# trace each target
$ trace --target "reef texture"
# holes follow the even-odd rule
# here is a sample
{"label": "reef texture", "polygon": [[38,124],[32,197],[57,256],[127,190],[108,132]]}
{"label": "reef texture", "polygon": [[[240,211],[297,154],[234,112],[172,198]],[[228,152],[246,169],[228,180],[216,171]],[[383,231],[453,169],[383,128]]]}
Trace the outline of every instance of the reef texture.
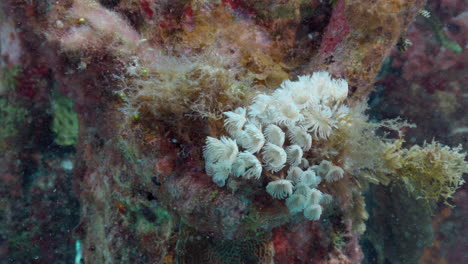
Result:
{"label": "reef texture", "polygon": [[[461,144],[466,151],[467,143],[468,120],[465,113],[468,106],[466,83],[467,56],[466,52],[467,38],[467,13],[468,3],[464,1],[439,0],[428,2],[425,8],[429,13],[429,17],[419,16],[409,28],[405,37],[413,44],[404,51],[394,48],[389,59],[385,62],[376,84],[376,91],[369,102],[374,111],[374,118],[379,119],[403,116],[411,122],[417,123],[417,127],[409,130],[407,134],[408,141],[412,143],[422,143],[428,134],[436,138],[441,142],[452,145]],[[432,217],[431,231],[426,227],[424,232],[426,236],[414,236],[419,249],[417,256],[408,255],[409,250],[400,250],[395,254],[396,247],[390,247],[388,252],[384,252],[383,247],[375,251],[382,264],[386,259],[392,259],[392,263],[406,263],[419,256],[419,263],[455,263],[467,261],[466,254],[460,254],[467,250],[465,217],[466,213],[466,184],[454,196],[451,204],[455,206],[440,205],[439,210],[425,213],[421,210],[417,213],[425,223]],[[368,224],[368,231],[383,228],[378,222],[378,209],[374,211],[368,207],[371,219],[376,220],[374,227]],[[397,223],[396,219],[402,219],[406,212],[396,213],[393,222]],[[377,239],[377,247],[383,244],[381,239]],[[404,245],[401,241],[395,244]],[[398,255],[399,259],[394,258]]]}
{"label": "reef texture", "polygon": [[[0,237],[0,259],[10,263],[78,263],[89,263],[360,263],[364,256],[359,243],[367,216],[363,194],[370,180],[362,182],[347,174],[342,181],[322,187],[332,190],[338,202],[331,203],[319,222],[291,216],[283,201],[273,199],[264,189],[266,181],[237,193],[235,183],[229,188],[219,188],[207,175],[202,153],[206,138],[224,135],[223,112],[249,105],[258,93],[272,93],[284,80],[326,69],[333,77],[347,79],[350,89],[346,104],[357,105],[369,95],[382,64],[425,4],[423,0],[331,1],[223,1],[83,0],[48,1],[6,0],[1,2],[1,63],[0,111],[8,111],[8,118],[0,129],[1,224]],[[388,148],[388,162],[394,165],[393,171],[414,170],[410,158],[400,167],[395,155],[412,157],[442,152],[445,163],[457,158],[454,150],[433,144],[400,151],[402,141],[395,140]],[[448,189],[432,191],[447,199],[462,181],[458,179],[445,185]],[[406,57],[418,51],[409,48],[407,55],[393,55],[404,67],[413,61]],[[419,28],[407,33],[415,46]],[[407,71],[405,79],[429,74]],[[427,195],[427,190],[417,184],[416,195]],[[457,24],[464,17],[446,15]],[[378,177],[373,182],[385,184],[392,182]],[[420,180],[407,177],[399,180],[401,189],[405,180]],[[401,175],[425,175],[403,171]],[[381,243],[368,237],[368,244]],[[466,165],[460,162],[461,174]],[[381,260],[389,253],[380,253]],[[370,234],[379,235],[379,229]],[[448,171],[440,168],[441,175]]]}

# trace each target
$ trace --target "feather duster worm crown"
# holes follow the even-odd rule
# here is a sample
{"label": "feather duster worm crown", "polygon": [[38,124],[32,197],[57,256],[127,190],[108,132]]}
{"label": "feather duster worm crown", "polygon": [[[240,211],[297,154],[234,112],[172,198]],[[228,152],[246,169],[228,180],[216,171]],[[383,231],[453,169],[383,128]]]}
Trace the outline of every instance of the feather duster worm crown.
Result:
{"label": "feather duster worm crown", "polygon": [[314,148],[314,142],[319,142],[327,139],[338,126],[340,119],[347,115],[348,109],[343,103],[348,93],[348,86],[346,81],[341,79],[332,79],[328,72],[317,72],[312,75],[299,76],[297,81],[286,80],[271,95],[260,94],[255,97],[252,104],[246,108],[240,107],[232,111],[225,112],[224,126],[226,131],[232,138],[223,137],[219,140],[211,137],[207,138],[204,153],[207,175],[212,177],[213,181],[220,187],[224,186],[230,175],[240,178],[249,179],[259,179],[264,169],[275,175],[277,179],[271,181],[266,185],[266,190],[274,199],[287,199],[286,203],[292,215],[303,211],[306,218],[312,220],[319,220],[322,210],[321,203],[323,197],[328,197],[317,189],[323,177],[327,183],[341,179],[344,173],[342,169],[334,165],[329,161],[322,161],[319,165],[315,165],[307,159],[310,151]]}

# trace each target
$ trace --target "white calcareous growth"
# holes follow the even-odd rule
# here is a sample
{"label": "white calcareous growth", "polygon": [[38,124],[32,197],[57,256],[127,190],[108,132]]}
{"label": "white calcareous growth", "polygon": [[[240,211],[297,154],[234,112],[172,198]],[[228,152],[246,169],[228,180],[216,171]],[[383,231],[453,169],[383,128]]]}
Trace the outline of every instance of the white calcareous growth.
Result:
{"label": "white calcareous growth", "polygon": [[203,152],[204,160],[210,163],[214,163],[220,161],[226,161],[232,163],[236,159],[238,152],[238,147],[235,140],[222,136],[220,140],[211,137],[207,137],[205,146]]}
{"label": "white calcareous growth", "polygon": [[303,151],[301,147],[297,145],[292,145],[286,148],[287,158],[287,162],[292,166],[297,166],[301,163],[303,154]]}
{"label": "white calcareous growth", "polygon": [[312,220],[318,220],[320,217],[322,213],[322,207],[316,203],[305,208],[304,213],[304,215],[307,219]]}
{"label": "white calcareous growth", "polygon": [[262,168],[261,164],[257,158],[252,153],[248,152],[241,152],[235,161],[232,166],[232,170],[233,174],[237,177],[243,177],[247,179],[253,178],[258,179],[260,178],[262,170]]}
{"label": "white calcareous growth", "polygon": [[260,128],[253,124],[248,124],[245,126],[245,130],[239,132],[237,138],[240,145],[248,151],[254,153],[260,151],[263,146],[265,142],[265,139],[263,134],[261,128]]}
{"label": "white calcareous growth", "polygon": [[308,198],[310,197],[312,190],[310,187],[302,183],[299,184],[295,186],[294,194],[299,194],[303,195]]}
{"label": "white calcareous growth", "polygon": [[281,180],[277,180],[269,182],[266,188],[266,191],[273,197],[277,199],[283,199],[291,195],[293,191],[293,185],[291,181],[282,179]]}
{"label": "white calcareous growth", "polygon": [[333,166],[328,172],[325,177],[325,180],[328,182],[332,182],[337,181],[343,178],[344,174],[344,173],[343,169],[337,166]]}
{"label": "white calcareous growth", "polygon": [[304,76],[300,76],[298,81],[296,82],[291,81],[287,80],[282,83],[281,88],[289,92],[292,100],[297,106],[298,108],[303,109],[318,101],[318,97],[314,94],[313,90],[313,86],[310,82],[310,78],[304,78]]}
{"label": "white calcareous growth", "polygon": [[311,148],[312,144],[312,137],[307,131],[307,130],[301,127],[294,126],[290,126],[288,130],[288,136],[291,142],[296,145],[300,146],[304,151],[308,151]]}
{"label": "white calcareous growth", "polygon": [[[345,170],[324,159],[318,166],[316,163],[322,144],[331,137],[335,131],[343,126],[347,126],[352,114],[350,110],[344,103],[348,93],[348,83],[342,79],[333,79],[328,72],[317,72],[311,75],[298,76],[296,81],[286,80],[272,94],[259,94],[255,96],[251,104],[245,108],[239,107],[234,110],[225,112],[224,127],[230,137],[223,137],[219,139],[207,137],[203,150],[206,172],[218,186],[222,187],[233,182],[241,183],[240,179],[252,180],[260,179],[264,169],[272,173],[277,180],[271,181],[266,185],[266,190],[274,199],[287,199],[286,204],[292,214],[302,212],[307,219],[318,220],[322,212],[322,205],[331,202],[331,196],[322,192],[318,189],[323,179],[328,183],[343,179]],[[239,179],[228,181],[231,175]]]}
{"label": "white calcareous growth", "polygon": [[258,95],[254,98],[254,102],[249,108],[249,114],[251,117],[256,118],[270,120],[270,118],[269,114],[273,109],[273,101],[272,99],[269,95],[262,94]]}
{"label": "white calcareous growth", "polygon": [[276,172],[280,170],[284,167],[287,160],[287,155],[284,149],[280,147],[270,143],[267,143],[263,149],[262,154],[267,169],[273,172]]}
{"label": "white calcareous growth", "polygon": [[219,187],[223,187],[225,185],[225,181],[226,181],[229,175],[231,168],[230,164],[226,162],[220,162],[216,164],[215,164],[212,166],[213,180]]}
{"label": "white calcareous growth", "polygon": [[267,141],[267,142],[271,143],[280,147],[282,147],[285,141],[285,134],[281,128],[273,124],[271,124],[266,127],[264,134]]}
{"label": "white calcareous growth", "polygon": [[348,90],[348,85],[346,81],[342,79],[332,79],[328,72],[316,72],[310,77],[309,81],[314,84],[314,91],[323,102],[327,103],[340,102],[347,98]]}
{"label": "white calcareous growth", "polygon": [[308,160],[304,158],[303,159],[302,157],[301,162],[299,166],[303,169],[308,169],[310,166],[310,164]]}
{"label": "white calcareous growth", "polygon": [[303,174],[304,172],[298,167],[291,167],[288,171],[286,179],[291,181],[296,185],[302,182],[303,180]]}
{"label": "white calcareous growth", "polygon": [[320,192],[320,191],[316,189],[312,189],[310,197],[310,202],[313,204],[319,204],[321,200],[322,196],[322,192]]}
{"label": "white calcareous growth", "polygon": [[307,199],[305,195],[295,193],[293,195],[286,199],[286,205],[290,211],[290,212],[294,214],[295,213],[301,212],[305,207],[307,203]]}
{"label": "white calcareous growth", "polygon": [[333,164],[330,161],[326,160],[322,160],[318,167],[317,168],[317,173],[318,171],[319,175],[324,176],[328,173],[329,170],[333,168]]}
{"label": "white calcareous growth", "polygon": [[274,116],[274,121],[280,125],[292,125],[299,121],[303,119],[303,115],[301,113],[300,109],[292,102],[286,97],[280,97],[276,98],[274,108],[276,110]]}
{"label": "white calcareous growth", "polygon": [[305,127],[317,137],[321,138],[326,139],[330,136],[334,128],[336,128],[336,120],[332,119],[333,111],[327,106],[316,106],[311,107],[311,111],[305,114]]}
{"label": "white calcareous growth", "polygon": [[312,169],[308,168],[303,174],[303,176],[302,178],[305,185],[315,188],[320,184],[321,180],[321,178],[315,174],[317,173]]}
{"label": "white calcareous growth", "polygon": [[227,131],[231,136],[235,136],[243,127],[247,120],[246,117],[246,112],[245,108],[238,107],[235,111],[232,111],[224,112],[224,114],[227,118],[224,121],[224,125]]}

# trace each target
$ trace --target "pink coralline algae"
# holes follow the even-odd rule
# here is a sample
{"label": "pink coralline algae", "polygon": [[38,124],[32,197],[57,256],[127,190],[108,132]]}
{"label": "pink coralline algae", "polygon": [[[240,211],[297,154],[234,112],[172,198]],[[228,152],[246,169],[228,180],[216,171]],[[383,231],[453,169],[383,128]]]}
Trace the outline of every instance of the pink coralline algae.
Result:
{"label": "pink coralline algae", "polygon": [[329,25],[324,33],[320,50],[319,51],[320,53],[329,54],[333,53],[336,47],[346,36],[349,32],[350,29],[345,12],[345,0],[340,0],[336,2],[336,3],[332,17],[331,16]]}

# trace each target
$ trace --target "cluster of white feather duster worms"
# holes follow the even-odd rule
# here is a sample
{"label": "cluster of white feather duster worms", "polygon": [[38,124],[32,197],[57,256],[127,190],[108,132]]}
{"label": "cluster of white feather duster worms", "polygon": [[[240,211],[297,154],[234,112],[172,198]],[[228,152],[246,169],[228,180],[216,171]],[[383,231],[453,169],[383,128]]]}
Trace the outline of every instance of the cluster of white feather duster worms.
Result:
{"label": "cluster of white feather duster worms", "polygon": [[349,112],[348,107],[343,104],[348,92],[348,83],[342,79],[332,79],[328,72],[317,72],[312,75],[299,76],[298,81],[284,81],[281,86],[270,95],[262,94],[256,96],[252,104],[247,109],[241,107],[225,113],[224,126],[230,137],[223,137],[219,139],[208,137],[203,153],[206,164],[206,172],[218,186],[223,187],[230,175],[250,179],[260,179],[263,168],[279,177],[267,184],[266,191],[273,197],[279,199],[286,199],[286,204],[292,213],[304,212],[304,216],[311,220],[319,220],[322,210],[320,204],[331,200],[331,196],[321,193],[317,188],[323,177],[328,183],[342,178],[344,173],[342,169],[325,160],[318,165],[311,166],[306,157],[307,152],[313,147],[313,141],[326,140],[338,125],[341,118]]}

